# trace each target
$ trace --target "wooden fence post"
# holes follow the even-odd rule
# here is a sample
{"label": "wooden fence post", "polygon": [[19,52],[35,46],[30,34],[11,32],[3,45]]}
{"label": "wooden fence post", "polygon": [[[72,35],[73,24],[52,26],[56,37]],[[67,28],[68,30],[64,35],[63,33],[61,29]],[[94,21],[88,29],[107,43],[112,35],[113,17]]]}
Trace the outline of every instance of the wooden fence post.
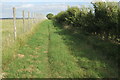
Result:
{"label": "wooden fence post", "polygon": [[30,29],[30,13],[28,11],[28,29]]}
{"label": "wooden fence post", "polygon": [[23,32],[25,32],[25,16],[24,9],[22,13],[23,17]]}
{"label": "wooden fence post", "polygon": [[35,23],[37,23],[37,17],[35,12]]}
{"label": "wooden fence post", "polygon": [[17,36],[16,31],[16,10],[14,6],[13,9],[13,19],[14,31],[14,39],[15,41]]}
{"label": "wooden fence post", "polygon": [[32,12],[32,25],[34,22],[34,14]]}
{"label": "wooden fence post", "polygon": [[36,17],[34,12],[34,23],[36,23]]}

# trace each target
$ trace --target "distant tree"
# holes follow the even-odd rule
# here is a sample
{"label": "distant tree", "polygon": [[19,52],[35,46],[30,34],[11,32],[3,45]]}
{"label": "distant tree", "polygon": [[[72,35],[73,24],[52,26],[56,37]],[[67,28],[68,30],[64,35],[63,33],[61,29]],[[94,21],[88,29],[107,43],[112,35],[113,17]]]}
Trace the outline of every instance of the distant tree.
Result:
{"label": "distant tree", "polygon": [[49,19],[53,19],[53,16],[55,16],[51,13],[50,13],[45,16]]}

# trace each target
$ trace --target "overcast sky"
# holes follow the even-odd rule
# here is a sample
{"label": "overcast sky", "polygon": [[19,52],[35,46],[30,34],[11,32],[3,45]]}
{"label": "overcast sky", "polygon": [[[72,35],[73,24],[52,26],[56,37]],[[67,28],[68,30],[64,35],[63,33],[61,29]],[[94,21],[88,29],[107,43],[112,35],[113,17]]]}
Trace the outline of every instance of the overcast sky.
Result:
{"label": "overcast sky", "polygon": [[[12,8],[15,7],[16,7],[16,16],[18,17],[22,17],[22,11],[25,10],[26,14],[26,16],[28,11],[32,13],[30,14],[36,13],[43,14],[45,15],[49,13],[57,14],[58,13],[61,11],[63,11],[67,9],[68,5],[71,6],[75,6],[82,7],[83,5],[87,7],[91,7],[93,6],[89,3],[94,0],[1,0],[0,7],[1,9],[2,7],[2,13],[1,13],[3,18],[11,18],[12,16]],[[114,0],[115,1],[119,2],[118,1],[120,0]],[[109,0],[109,1],[113,1],[113,0]]]}

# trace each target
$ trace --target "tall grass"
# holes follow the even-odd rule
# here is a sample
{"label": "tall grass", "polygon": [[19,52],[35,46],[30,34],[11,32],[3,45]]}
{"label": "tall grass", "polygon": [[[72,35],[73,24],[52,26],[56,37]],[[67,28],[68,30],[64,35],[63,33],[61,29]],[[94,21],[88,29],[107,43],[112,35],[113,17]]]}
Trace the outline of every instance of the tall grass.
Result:
{"label": "tall grass", "polygon": [[23,28],[23,20],[21,19],[17,19],[16,22],[17,34],[17,38],[15,42],[14,39],[14,33],[13,20],[11,19],[4,19],[6,20],[2,20],[2,32],[1,30],[2,34],[2,50],[3,64],[4,66],[6,64],[13,59],[13,55],[18,52],[17,51],[22,45],[23,47],[24,42],[26,41],[27,37],[26,35],[28,35],[32,33],[33,32],[31,32],[33,28],[38,24],[36,23],[32,23],[32,19],[30,20],[31,24],[30,22],[30,28],[28,28],[28,21],[29,20],[25,19],[25,25]]}
{"label": "tall grass", "polygon": [[[14,39],[14,33],[13,20],[11,19],[4,19],[6,20],[2,20],[2,44],[3,48],[11,45],[12,43],[13,45]],[[21,19],[17,19],[16,21],[17,35],[18,36],[19,36],[28,31],[29,31],[28,26],[28,21],[29,20],[25,19],[25,24],[23,28],[23,20]],[[29,25],[33,26],[35,24],[32,24],[32,23],[32,19],[31,22],[30,20],[31,24]],[[25,32],[24,30],[25,28]]]}

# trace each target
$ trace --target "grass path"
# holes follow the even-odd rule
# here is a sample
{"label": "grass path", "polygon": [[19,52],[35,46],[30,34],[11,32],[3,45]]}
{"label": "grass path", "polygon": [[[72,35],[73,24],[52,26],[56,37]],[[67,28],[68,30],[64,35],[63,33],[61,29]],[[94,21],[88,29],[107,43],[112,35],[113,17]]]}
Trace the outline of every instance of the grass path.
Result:
{"label": "grass path", "polygon": [[30,78],[30,77],[34,78],[38,77],[42,77],[46,78],[51,76],[49,67],[48,58],[48,53],[47,55],[48,51],[47,52],[48,48],[48,32],[47,23],[46,25],[44,21],[42,24],[38,25],[35,31],[32,36],[29,37],[27,41],[24,45],[20,47],[15,56],[14,62],[13,60],[10,64],[9,63],[7,67],[3,69],[6,74],[6,77],[15,78]]}
{"label": "grass path", "polygon": [[51,68],[52,77],[65,78],[81,77],[85,76],[84,75],[84,73],[82,69],[80,68],[79,67],[76,62],[77,62],[76,58],[70,54],[71,52],[68,48],[66,44],[65,46],[64,40],[63,42],[62,36],[57,33],[58,31],[51,22],[49,26],[51,26],[50,29],[50,41],[49,48],[49,52],[48,57],[49,55],[49,60]]}
{"label": "grass path", "polygon": [[51,21],[46,20],[37,26],[35,31],[34,32],[28,39],[19,49],[14,57],[15,58],[14,61],[13,61],[3,68],[5,75],[4,77],[13,78],[78,78],[93,77],[91,78],[108,77],[117,77],[117,68],[118,67],[110,65],[113,63],[105,59],[104,56],[98,54],[96,53],[100,53],[100,51],[98,51],[92,48],[91,45],[87,44],[83,37],[81,35],[81,40],[78,40],[78,38],[74,36],[74,37],[67,34],[71,34],[70,33],[61,29],[60,29],[57,27],[55,27],[60,25],[53,25],[53,22]]}

